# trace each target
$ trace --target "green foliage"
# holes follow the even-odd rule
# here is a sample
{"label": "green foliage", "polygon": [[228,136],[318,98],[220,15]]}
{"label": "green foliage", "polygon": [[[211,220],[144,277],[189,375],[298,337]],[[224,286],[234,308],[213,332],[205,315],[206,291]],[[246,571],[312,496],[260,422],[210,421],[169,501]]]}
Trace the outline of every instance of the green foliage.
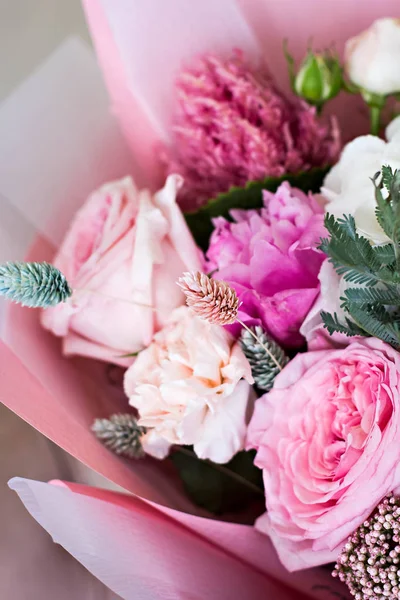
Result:
{"label": "green foliage", "polygon": [[169,457],[178,471],[186,492],[194,503],[212,513],[219,515],[244,509],[255,501],[260,500],[264,503],[262,476],[261,471],[253,464],[255,452],[239,452],[227,465],[219,465],[207,460],[201,460],[188,447],[175,447]]}
{"label": "green foliage", "polygon": [[45,308],[53,306],[65,301],[72,295],[72,291],[64,275],[57,269],[53,266],[45,262],[9,262],[0,266],[0,294],[10,300],[28,307],[38,308],[37,307]]}
{"label": "green foliage", "polygon": [[259,341],[257,342],[247,329],[243,329],[241,333],[240,343],[244,353],[250,364],[252,373],[256,386],[261,390],[268,392],[273,386],[274,381],[277,375],[289,360],[282,348],[271,338],[264,332],[262,328],[258,326],[252,329]]}
{"label": "green foliage", "polygon": [[342,324],[339,320],[337,314],[332,315],[324,311],[321,311],[321,316],[325,327],[328,331],[330,335],[336,332],[349,336],[361,335],[365,335],[362,329],[357,326],[356,324],[346,317],[345,320],[346,324]]}
{"label": "green foliage", "polygon": [[262,190],[267,190],[274,193],[282,182],[287,181],[293,186],[298,188],[306,192],[311,191],[318,192],[329,167],[317,168],[295,174],[290,174],[279,177],[269,177],[263,180],[249,182],[243,187],[232,187],[228,192],[222,193],[195,212],[186,213],[185,217],[198,245],[205,250],[207,250],[209,238],[213,230],[212,219],[216,217],[221,216],[230,219],[229,212],[233,209],[260,209],[263,205]]}
{"label": "green foliage", "polygon": [[341,299],[342,303],[341,307],[345,313],[344,322],[339,321],[338,315],[321,312],[324,325],[330,334],[337,332],[350,336],[359,335],[376,337],[399,349],[400,345],[400,172],[392,170],[390,166],[385,166],[372,179],[375,190],[377,220],[391,242],[381,246],[372,246],[368,240],[357,233],[354,219],[351,215],[339,220],[328,214],[325,218],[325,225],[330,237],[321,241],[320,247],[328,256],[336,271],[347,281],[359,286],[346,289]]}
{"label": "green foliage", "polygon": [[343,219],[336,219],[333,215],[327,214],[325,217],[325,226],[330,235],[330,238],[321,240],[320,249],[328,255],[338,274],[343,276],[345,280],[356,284],[375,285],[381,281],[391,282],[393,278],[393,274],[387,266],[382,264],[379,254],[367,239],[357,234],[354,218],[350,215],[346,215]]}
{"label": "green foliage", "polygon": [[400,238],[400,171],[395,170],[394,173],[390,166],[384,165],[382,169],[381,183],[378,183],[380,173],[377,173],[372,180],[375,187],[375,196],[377,205],[376,212],[376,216],[379,223],[386,234],[393,242],[395,246],[399,244]]}

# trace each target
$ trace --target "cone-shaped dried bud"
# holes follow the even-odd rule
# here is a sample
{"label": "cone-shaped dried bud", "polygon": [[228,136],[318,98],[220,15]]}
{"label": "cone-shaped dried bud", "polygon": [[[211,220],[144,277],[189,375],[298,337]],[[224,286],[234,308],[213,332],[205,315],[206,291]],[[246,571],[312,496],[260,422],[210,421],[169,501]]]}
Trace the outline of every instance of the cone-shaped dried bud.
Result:
{"label": "cone-shaped dried bud", "polygon": [[225,325],[231,324],[236,321],[239,307],[239,301],[235,290],[226,283],[222,281],[216,280],[203,273],[197,272],[187,272],[179,279],[178,284],[186,296],[187,304],[196,315],[212,324]]}

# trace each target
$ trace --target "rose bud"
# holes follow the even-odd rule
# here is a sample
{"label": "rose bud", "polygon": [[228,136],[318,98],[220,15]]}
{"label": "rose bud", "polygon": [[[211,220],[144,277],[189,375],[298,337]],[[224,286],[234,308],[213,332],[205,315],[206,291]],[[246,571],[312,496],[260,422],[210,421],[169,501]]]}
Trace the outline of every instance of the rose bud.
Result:
{"label": "rose bud", "polygon": [[340,91],[342,86],[342,80],[341,67],[337,58],[328,54],[315,54],[310,51],[305,58],[302,63],[298,73],[295,78],[294,87],[296,94],[304,98],[308,103],[320,106],[337,95]]}
{"label": "rose bud", "polygon": [[324,103],[333,98],[339,93],[342,87],[342,69],[338,58],[329,52],[315,53],[309,50],[302,62],[297,73],[295,72],[294,61],[290,55],[286,52],[286,56],[288,63],[293,91],[309,103],[318,107],[322,107]]}

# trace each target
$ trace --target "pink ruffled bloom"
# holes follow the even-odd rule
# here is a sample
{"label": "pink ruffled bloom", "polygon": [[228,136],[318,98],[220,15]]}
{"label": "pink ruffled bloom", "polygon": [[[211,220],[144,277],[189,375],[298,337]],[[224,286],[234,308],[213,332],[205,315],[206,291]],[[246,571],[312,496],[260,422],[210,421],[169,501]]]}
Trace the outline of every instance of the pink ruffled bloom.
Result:
{"label": "pink ruffled bloom", "polygon": [[165,323],[173,309],[184,303],[184,296],[175,282],[184,271],[202,269],[202,259],[176,201],[176,194],[181,184],[181,177],[170,175],[161,191],[152,196],[148,190],[137,190],[130,177],[104,185],[91,195],[76,215],[64,240],[53,262],[64,274],[75,292],[69,301],[43,311],[41,320],[44,327],[63,339],[63,350],[66,355],[80,355],[128,366],[133,359],[121,356],[138,351],[150,343],[155,332]]}
{"label": "pink ruffled bloom", "polygon": [[263,470],[267,512],[256,521],[256,528],[270,536],[284,565],[291,571],[330,562],[336,560],[347,538],[369,515],[381,499],[400,484],[400,355],[392,347],[373,337],[349,344],[345,349],[317,351],[297,355],[276,378],[273,389],[257,401],[248,432],[248,447],[257,449],[255,464]]}
{"label": "pink ruffled bloom", "polygon": [[242,186],[250,180],[259,180],[269,176],[280,176],[336,162],[340,148],[340,137],[335,120],[324,125],[317,118],[315,109],[296,98],[289,100],[277,90],[265,66],[258,69],[246,63],[241,52],[236,51],[231,57],[225,60],[209,55],[200,58],[192,68],[182,73],[177,82],[179,108],[174,123],[171,155],[167,159],[169,173],[178,172],[184,177],[185,182],[178,198],[186,210],[196,208],[219,193],[226,191],[232,186]]}
{"label": "pink ruffled bloom", "polygon": [[[287,347],[299,347],[305,342],[298,330],[319,293],[318,273],[325,256],[316,247],[320,239],[326,233],[323,224],[323,210],[313,196],[304,193],[283,182],[275,194],[263,191],[264,208],[260,210],[231,210],[232,223],[221,217],[214,220],[215,229],[212,235],[207,255],[210,271],[217,271],[213,276],[227,282],[234,287],[242,304],[239,310],[239,318],[248,323],[260,323],[278,342]],[[234,333],[238,327],[233,326]]]}

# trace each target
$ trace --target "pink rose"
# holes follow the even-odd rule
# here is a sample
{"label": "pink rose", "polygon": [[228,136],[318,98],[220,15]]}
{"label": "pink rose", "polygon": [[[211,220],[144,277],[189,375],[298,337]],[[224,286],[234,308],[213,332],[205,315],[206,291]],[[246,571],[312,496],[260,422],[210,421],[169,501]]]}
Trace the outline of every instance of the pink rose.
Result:
{"label": "pink rose", "polygon": [[226,463],[240,450],[244,448],[246,432],[253,405],[252,379],[250,366],[239,345],[223,327],[211,324],[194,315],[188,307],[180,307],[173,312],[167,325],[155,335],[153,343],[140,353],[134,364],[125,373],[125,390],[130,402],[139,412],[139,424],[148,428],[148,433],[142,440],[144,451],[158,458],[164,458],[168,453],[170,444],[193,445],[197,456],[219,463]]}
{"label": "pink rose", "polygon": [[105,185],[92,194],[76,215],[66,236],[54,260],[54,264],[62,271],[75,291],[69,302],[43,311],[42,320],[44,327],[63,339],[63,352],[68,355],[77,354],[125,365],[133,362],[120,356],[138,351],[150,343],[154,333],[163,325],[173,309],[184,303],[184,297],[175,282],[183,271],[201,268],[200,254],[176,203],[176,195],[182,181],[179,176],[171,175],[162,190],[153,196],[146,190],[138,191],[130,177]]}
{"label": "pink rose", "polygon": [[221,218],[214,219],[215,230],[212,235],[208,252],[209,270],[216,270],[215,277],[228,282],[234,287],[242,303],[239,316],[246,323],[260,323],[278,341],[287,347],[299,347],[305,342],[299,331],[301,324],[312,306],[319,292],[318,272],[325,257],[317,248],[318,242],[326,233],[323,224],[323,210],[314,197],[305,194],[284,182],[275,194],[263,191],[264,208],[260,210],[235,210],[231,212],[233,223]]}
{"label": "pink rose", "polygon": [[335,561],[347,537],[365,520],[382,498],[400,484],[400,355],[390,346],[373,337],[349,344],[345,349],[317,351],[297,355],[277,377],[272,391],[258,400],[248,431],[248,447],[257,449],[255,464],[263,469],[267,511],[255,524],[259,530],[270,535],[284,565],[291,571]]}

